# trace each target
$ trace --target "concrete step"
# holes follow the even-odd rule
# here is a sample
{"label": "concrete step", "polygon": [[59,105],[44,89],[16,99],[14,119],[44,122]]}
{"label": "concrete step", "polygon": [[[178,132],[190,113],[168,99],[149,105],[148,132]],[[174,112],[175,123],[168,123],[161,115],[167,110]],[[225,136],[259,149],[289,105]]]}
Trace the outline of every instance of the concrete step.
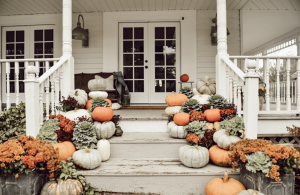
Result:
{"label": "concrete step", "polygon": [[150,132],[152,133],[146,132],[142,133],[132,132],[126,132],[120,137],[113,137],[109,140],[111,144],[111,157],[114,158],[179,158],[179,148],[188,143],[183,139],[176,139],[172,138],[165,132]]}
{"label": "concrete step", "polygon": [[[91,170],[80,170],[80,171],[92,185],[98,188],[97,191],[104,191],[140,193],[155,193],[163,195],[186,195],[190,194],[205,195],[205,188],[207,183],[212,179],[218,177],[222,178],[223,174],[225,170],[230,173],[231,168],[224,168],[209,164],[202,168],[196,169],[186,167],[181,163],[179,159],[173,158],[154,158],[148,159],[138,158],[134,159],[130,158],[110,158],[107,162],[103,162],[97,169]],[[239,179],[239,172],[230,174],[232,178]]]}

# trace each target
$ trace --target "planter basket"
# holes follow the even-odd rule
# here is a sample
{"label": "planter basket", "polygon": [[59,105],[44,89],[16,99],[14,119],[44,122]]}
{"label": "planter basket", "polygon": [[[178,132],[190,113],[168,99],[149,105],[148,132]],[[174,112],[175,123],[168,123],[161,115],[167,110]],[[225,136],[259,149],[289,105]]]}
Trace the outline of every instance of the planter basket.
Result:
{"label": "planter basket", "polygon": [[14,178],[16,177],[14,175],[10,175],[6,177],[2,176],[0,176],[0,184],[1,186],[0,191],[0,195],[9,195],[7,194],[16,195],[39,195],[41,190],[43,186],[47,181],[47,175],[43,173],[37,173],[35,170],[34,172],[28,174],[22,173],[21,175],[20,173],[18,178]]}
{"label": "planter basket", "polygon": [[294,195],[295,179],[295,173],[293,172],[289,174],[285,174],[281,175],[280,174],[281,182],[277,182],[274,180],[265,176],[266,175],[260,172],[259,173],[255,173],[248,171],[245,167],[241,167],[240,174],[240,182],[242,182],[246,189],[253,189],[265,194],[266,195]]}

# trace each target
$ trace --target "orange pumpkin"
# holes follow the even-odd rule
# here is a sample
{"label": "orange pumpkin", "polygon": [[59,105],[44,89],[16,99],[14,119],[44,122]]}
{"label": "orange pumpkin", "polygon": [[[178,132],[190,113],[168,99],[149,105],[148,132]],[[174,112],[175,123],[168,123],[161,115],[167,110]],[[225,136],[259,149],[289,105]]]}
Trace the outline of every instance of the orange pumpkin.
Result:
{"label": "orange pumpkin", "polygon": [[209,150],[209,156],[211,161],[215,164],[219,166],[225,167],[229,167],[231,166],[231,162],[229,157],[230,151],[225,150],[221,148],[216,145],[213,145]]}
{"label": "orange pumpkin", "polygon": [[109,104],[111,108],[112,104],[112,103],[110,99],[106,98],[105,99]]}
{"label": "orange pumpkin", "polygon": [[110,121],[112,119],[113,115],[113,110],[109,107],[96,107],[93,111],[92,115],[94,120],[103,122],[106,121]]}
{"label": "orange pumpkin", "polygon": [[187,97],[186,95],[178,93],[174,93],[173,91],[173,93],[169,95],[165,98],[165,102],[170,106],[180,106],[185,102],[186,102],[188,98]]}
{"label": "orange pumpkin", "polygon": [[178,125],[180,126],[184,126],[188,124],[189,124],[190,120],[190,115],[186,113],[176,113],[173,118],[174,122]]}
{"label": "orange pumpkin", "polygon": [[91,101],[92,103],[92,99],[91,99],[87,101],[86,106],[87,111],[88,110],[92,104]]}
{"label": "orange pumpkin", "polygon": [[76,151],[75,147],[72,142],[66,141],[64,142],[53,144],[53,146],[56,150],[57,147],[59,151],[59,156],[60,156],[62,160],[67,160],[68,157],[72,157],[73,153]]}
{"label": "orange pumpkin", "polygon": [[219,121],[221,120],[221,116],[220,111],[219,109],[209,109],[204,112],[206,120],[209,122],[214,122]]}
{"label": "orange pumpkin", "polygon": [[180,81],[185,82],[187,82],[189,80],[189,76],[186,74],[184,74],[180,76]]}
{"label": "orange pumpkin", "polygon": [[240,193],[241,191],[245,190],[245,188],[242,183],[232,178],[229,178],[229,176],[227,172],[225,171],[223,179],[219,178],[215,178],[210,181],[206,186],[206,195],[236,195]]}

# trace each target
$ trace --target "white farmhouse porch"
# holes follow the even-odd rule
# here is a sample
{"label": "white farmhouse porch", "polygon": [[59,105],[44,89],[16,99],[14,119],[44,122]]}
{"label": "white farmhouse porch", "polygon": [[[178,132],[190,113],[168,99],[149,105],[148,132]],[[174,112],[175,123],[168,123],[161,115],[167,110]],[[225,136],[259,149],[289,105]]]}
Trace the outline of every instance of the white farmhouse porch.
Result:
{"label": "white farmhouse porch", "polygon": [[[7,43],[4,34],[8,31],[19,32],[10,28],[27,26],[25,31],[33,32],[31,26],[49,25],[54,31],[53,39],[34,42],[29,44],[54,42],[53,53],[42,53],[44,58],[37,58],[38,54],[28,47],[32,54],[24,52],[9,55],[7,49],[1,48],[1,85],[0,110],[10,107],[12,103],[18,104],[21,100],[26,102],[26,134],[36,136],[45,116],[49,117],[51,107],[52,113],[62,96],[67,96],[70,90],[74,89],[74,73],[88,73],[122,71],[123,66],[120,62],[121,55],[119,23],[140,23],[150,29],[152,24],[168,22],[178,24],[180,33],[180,52],[176,58],[179,64],[175,81],[180,74],[186,73],[190,75],[190,80],[195,82],[204,76],[209,76],[217,80],[217,92],[225,97],[228,101],[237,105],[238,114],[244,116],[246,127],[246,137],[251,138],[270,136],[286,137],[286,126],[296,125],[300,126],[300,29],[300,0],[148,0],[43,0],[39,1],[29,0],[0,1],[1,44],[21,44],[16,41]],[[153,117],[143,117],[141,113],[139,117],[126,117],[121,121],[124,132],[123,138],[112,138],[112,159],[99,169],[92,171],[83,171],[89,182],[105,191],[134,192],[151,192],[165,194],[204,194],[205,185],[210,179],[221,175],[226,168],[217,168],[211,165],[196,171],[182,166],[178,159],[178,149],[186,141],[171,139],[166,133],[167,117],[162,114],[157,114]],[[83,14],[85,21],[85,28],[89,30],[89,48],[82,48],[82,41],[72,40],[72,29],[76,26],[78,14]],[[265,105],[263,111],[258,110],[259,68],[263,68],[263,77],[267,89]],[[298,46],[297,56],[266,56],[269,50],[274,51],[293,44]],[[217,15],[217,46],[211,45],[211,34],[212,19]],[[268,64],[272,60],[276,60],[276,83],[269,82],[270,73]],[[281,81],[279,76],[282,59],[286,68],[286,81]],[[297,65],[296,80],[290,81],[291,62]],[[24,92],[20,91],[22,80],[25,84]],[[127,110],[121,110],[116,112],[123,115]],[[227,37],[227,27],[231,33]],[[46,105],[45,114],[43,108],[44,103]],[[238,172],[232,176],[238,178]],[[198,188],[191,189],[192,184]]]}

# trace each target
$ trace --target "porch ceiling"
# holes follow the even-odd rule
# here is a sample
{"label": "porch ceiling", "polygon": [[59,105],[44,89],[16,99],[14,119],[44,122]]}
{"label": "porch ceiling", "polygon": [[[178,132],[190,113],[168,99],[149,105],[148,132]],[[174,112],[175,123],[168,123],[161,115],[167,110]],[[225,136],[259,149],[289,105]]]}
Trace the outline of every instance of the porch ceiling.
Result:
{"label": "porch ceiling", "polygon": [[[125,11],[148,11],[171,10],[216,10],[216,0],[73,0],[73,12],[76,13],[104,12]],[[62,12],[62,0],[0,0],[0,16],[21,15],[44,14],[53,14]],[[238,10],[242,9],[247,10],[300,10],[300,0],[227,0],[227,10]]]}

